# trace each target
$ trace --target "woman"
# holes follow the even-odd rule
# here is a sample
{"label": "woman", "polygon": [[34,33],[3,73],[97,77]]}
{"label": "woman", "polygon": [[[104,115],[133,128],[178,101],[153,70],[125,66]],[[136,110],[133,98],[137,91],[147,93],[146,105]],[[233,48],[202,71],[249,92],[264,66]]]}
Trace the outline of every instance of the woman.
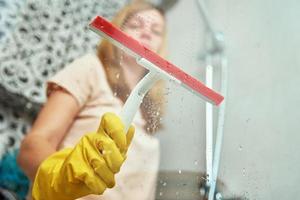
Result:
{"label": "woman", "polygon": [[[126,135],[124,132],[122,122],[114,113],[119,113],[127,97],[135,85],[147,72],[144,68],[136,64],[135,59],[115,47],[105,39],[98,47],[97,55],[90,54],[76,60],[50,79],[47,84],[47,91],[48,99],[40,113],[31,130],[24,139],[21,146],[18,162],[33,183],[33,199],[75,199],[81,197],[85,199],[111,199],[115,200],[122,199],[154,199],[159,157],[159,143],[152,135],[160,127],[160,121],[163,110],[163,82],[158,82],[146,96],[141,107],[141,112],[137,113],[134,122],[136,132],[132,126]],[[120,11],[111,22],[150,49],[165,57],[165,39],[166,31],[165,18],[162,11],[147,3],[138,2],[127,6]],[[99,120],[103,116],[99,127]]]}

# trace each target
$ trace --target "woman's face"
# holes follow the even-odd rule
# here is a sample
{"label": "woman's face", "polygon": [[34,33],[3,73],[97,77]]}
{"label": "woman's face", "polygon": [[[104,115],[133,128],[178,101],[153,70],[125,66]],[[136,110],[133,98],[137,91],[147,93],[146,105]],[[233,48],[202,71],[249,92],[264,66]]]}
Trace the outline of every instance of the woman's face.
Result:
{"label": "woman's face", "polygon": [[123,31],[141,43],[141,44],[155,52],[158,52],[161,46],[163,40],[164,28],[165,24],[164,23],[164,18],[157,10],[153,9],[148,9],[150,10],[144,10],[137,13],[130,17],[129,18],[125,23],[123,29]]}

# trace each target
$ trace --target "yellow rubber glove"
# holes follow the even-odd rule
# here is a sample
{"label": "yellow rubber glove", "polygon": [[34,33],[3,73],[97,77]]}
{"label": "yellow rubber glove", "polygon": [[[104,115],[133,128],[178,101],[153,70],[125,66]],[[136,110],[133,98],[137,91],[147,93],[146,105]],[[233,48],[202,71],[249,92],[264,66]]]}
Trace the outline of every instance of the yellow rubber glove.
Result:
{"label": "yellow rubber glove", "polygon": [[114,174],[119,171],[122,164],[126,158],[126,153],[129,146],[134,135],[134,128],[132,125],[126,135],[124,131],[124,126],[120,119],[113,113],[107,113],[102,117],[100,127],[96,133],[90,133],[83,136],[74,148],[67,148],[55,153],[42,162],[38,170],[33,184],[32,195],[34,200],[72,200],[91,194],[102,194],[106,188],[112,188],[115,184]]}

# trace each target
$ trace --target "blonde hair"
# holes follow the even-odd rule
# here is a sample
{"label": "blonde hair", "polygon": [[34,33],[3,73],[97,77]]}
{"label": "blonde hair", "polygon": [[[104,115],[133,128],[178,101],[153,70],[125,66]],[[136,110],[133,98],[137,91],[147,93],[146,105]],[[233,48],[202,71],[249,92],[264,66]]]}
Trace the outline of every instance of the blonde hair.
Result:
{"label": "blonde hair", "polygon": [[[97,49],[97,53],[99,58],[102,62],[111,88],[114,93],[119,98],[120,98],[124,103],[131,92],[128,85],[124,77],[122,69],[120,66],[120,57],[118,49],[110,42],[104,39],[100,44]],[[146,95],[141,105],[141,109],[143,117],[146,122],[145,129],[147,133],[153,133],[163,126],[161,126],[161,118],[164,112],[164,85],[165,85],[164,81],[158,81],[153,87]],[[164,12],[160,9],[156,7],[149,3],[139,1],[134,3],[129,4],[122,9],[116,14],[111,23],[120,28],[125,24],[126,20],[133,15],[141,11],[154,9],[158,11],[165,19]],[[162,57],[166,57],[166,26],[164,29],[162,44],[160,48],[157,53]]]}

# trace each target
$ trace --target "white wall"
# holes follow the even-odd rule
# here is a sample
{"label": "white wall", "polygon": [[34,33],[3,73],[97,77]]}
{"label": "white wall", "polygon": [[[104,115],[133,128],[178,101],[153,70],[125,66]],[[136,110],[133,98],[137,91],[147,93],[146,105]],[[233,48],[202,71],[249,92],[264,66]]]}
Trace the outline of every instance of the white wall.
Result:
{"label": "white wall", "polygon": [[[300,199],[299,180],[300,158],[298,154],[300,142],[300,115],[298,106],[300,102],[300,77],[300,33],[300,2],[296,0],[281,1],[277,0],[228,0],[224,1],[206,0],[207,7],[218,30],[224,32],[227,44],[227,53],[229,61],[229,83],[223,147],[219,178],[226,184],[228,195],[237,194],[252,199],[270,200],[277,199],[285,200]],[[170,84],[170,91],[165,122],[166,129],[158,135],[161,141],[161,170],[176,170],[205,171],[205,112],[204,102],[184,89]],[[170,61],[177,65],[200,80],[204,82],[204,64],[198,57],[203,53],[204,33],[205,28],[195,0],[181,0],[168,14]],[[220,72],[216,68],[216,73]]]}

